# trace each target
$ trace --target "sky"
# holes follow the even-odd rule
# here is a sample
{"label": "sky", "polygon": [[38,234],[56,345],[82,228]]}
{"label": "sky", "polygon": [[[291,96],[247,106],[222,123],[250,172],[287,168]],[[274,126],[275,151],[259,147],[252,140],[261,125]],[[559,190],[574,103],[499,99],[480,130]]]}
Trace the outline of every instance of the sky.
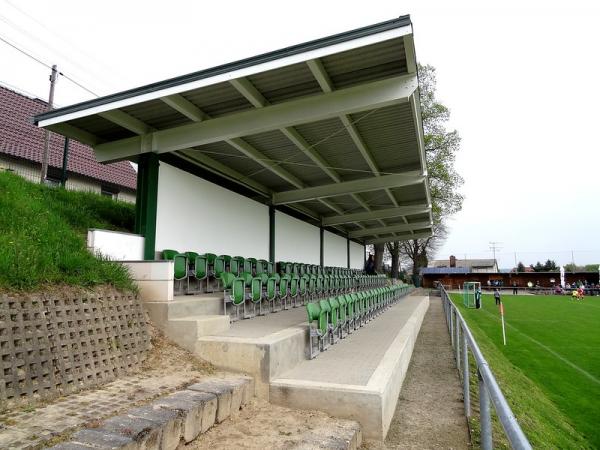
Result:
{"label": "sky", "polygon": [[520,260],[527,265],[550,258],[559,263],[600,263],[599,224],[600,142],[595,137],[599,125],[600,85],[600,33],[596,30],[600,17],[600,2],[576,0],[567,1],[376,1],[305,0],[301,2],[267,1],[154,1],[0,0],[0,37],[29,52],[44,64],[32,60],[0,40],[0,83],[46,100],[48,93],[48,65],[57,64],[60,71],[86,89],[61,76],[56,86],[55,105],[64,106],[93,97],[107,94],[408,14],[413,22],[417,60],[437,68],[438,97],[451,111],[450,127],[458,130],[463,142],[455,164],[463,179],[464,208],[448,222],[450,234],[436,256],[442,260],[453,254],[460,258],[493,257],[489,242],[498,242],[496,254],[500,267],[511,268]]}

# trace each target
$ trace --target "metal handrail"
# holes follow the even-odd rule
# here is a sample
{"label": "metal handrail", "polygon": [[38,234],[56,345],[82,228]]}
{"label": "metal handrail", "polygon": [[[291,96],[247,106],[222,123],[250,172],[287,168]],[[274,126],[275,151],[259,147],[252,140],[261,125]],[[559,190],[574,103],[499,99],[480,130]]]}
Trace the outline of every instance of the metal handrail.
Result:
{"label": "metal handrail", "polygon": [[493,449],[492,428],[490,402],[493,407],[504,430],[506,436],[512,448],[520,450],[533,449],[508,404],[492,372],[463,317],[450,299],[445,289],[441,286],[440,291],[452,344],[455,354],[457,368],[460,372],[462,367],[465,413],[466,417],[471,417],[469,381],[469,369],[468,350],[470,349],[476,363],[477,369],[480,407],[481,449],[486,450]]}

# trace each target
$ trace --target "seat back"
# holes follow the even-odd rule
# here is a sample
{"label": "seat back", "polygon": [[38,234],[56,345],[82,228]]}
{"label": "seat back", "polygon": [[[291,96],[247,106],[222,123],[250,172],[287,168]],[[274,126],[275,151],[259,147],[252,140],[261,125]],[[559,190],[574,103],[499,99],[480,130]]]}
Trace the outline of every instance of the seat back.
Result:
{"label": "seat back", "polygon": [[236,275],[237,277],[243,271],[245,259],[240,256],[236,256],[231,259],[230,266],[230,272]]}
{"label": "seat back", "polygon": [[226,272],[226,261],[225,256],[227,255],[221,255],[217,257],[216,256],[214,263],[214,273],[215,277],[220,278],[222,274]]}
{"label": "seat back", "polygon": [[266,271],[268,274],[272,274],[274,271],[274,264],[271,262],[267,262],[267,267]]}
{"label": "seat back", "polygon": [[262,298],[262,292],[263,284],[262,277],[255,277],[251,279],[250,292],[250,297],[252,301],[256,303],[259,302]]}
{"label": "seat back", "polygon": [[257,260],[256,265],[256,275],[262,274],[263,273],[267,271],[267,262],[268,261],[260,259],[262,260]]}
{"label": "seat back", "polygon": [[267,300],[271,300],[271,301],[275,299],[277,295],[277,287],[278,279],[273,276],[268,278],[266,286],[266,296]]}
{"label": "seat back", "polygon": [[165,260],[174,260],[175,255],[179,254],[180,253],[176,250],[170,249],[166,249],[162,251],[162,258]]}
{"label": "seat back", "polygon": [[185,254],[177,254],[173,256],[174,266],[174,276],[175,280],[179,280],[187,278],[188,268],[188,260]]}
{"label": "seat back", "polygon": [[204,255],[197,255],[195,258],[194,273],[195,277],[200,280],[201,279],[205,279],[208,275],[208,258]]}
{"label": "seat back", "polygon": [[210,253],[205,253],[204,255],[207,259],[207,261],[209,265],[213,265],[217,256],[216,254]]}
{"label": "seat back", "polygon": [[340,305],[336,297],[332,297],[328,299],[331,309],[330,319],[330,323],[335,327],[338,325],[339,317]]}
{"label": "seat back", "polygon": [[253,274],[256,268],[257,260],[254,258],[246,258],[244,262],[243,269],[244,272],[248,272]]}
{"label": "seat back", "polygon": [[299,295],[304,296],[307,292],[307,278],[304,276],[303,276],[299,278],[298,285],[298,291]]}
{"label": "seat back", "polygon": [[253,277],[251,273],[249,272],[242,272],[241,274],[240,272],[239,278],[245,279],[244,280],[246,287],[250,287]]}
{"label": "seat back", "polygon": [[290,295],[293,297],[297,296],[298,292],[299,279],[298,275],[293,275],[289,281],[289,287]]}
{"label": "seat back", "polygon": [[286,297],[288,293],[288,288],[290,280],[290,279],[289,275],[284,275],[279,281],[279,287],[278,291],[280,299],[281,298]]}
{"label": "seat back", "polygon": [[327,311],[323,310],[318,303],[308,303],[306,306],[308,318],[308,322],[311,323],[316,320],[318,324],[317,328],[320,335],[325,335],[327,331]]}
{"label": "seat back", "polygon": [[246,283],[244,278],[240,277],[235,277],[232,283],[232,295],[231,299],[234,305],[238,305],[243,304],[245,300],[245,291]]}
{"label": "seat back", "polygon": [[346,321],[347,311],[347,303],[345,297],[346,296],[341,295],[337,297],[336,298],[339,304],[339,317],[341,322],[343,323]]}

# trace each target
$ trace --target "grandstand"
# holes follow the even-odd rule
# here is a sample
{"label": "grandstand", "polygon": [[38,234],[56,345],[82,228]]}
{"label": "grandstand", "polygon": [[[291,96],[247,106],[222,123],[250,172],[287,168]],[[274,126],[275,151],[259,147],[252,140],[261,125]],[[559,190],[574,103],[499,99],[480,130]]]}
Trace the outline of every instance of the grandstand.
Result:
{"label": "grandstand", "polygon": [[419,327],[428,305],[428,297],[406,296],[410,288],[391,279],[364,275],[365,245],[430,236],[432,232],[431,202],[425,163],[416,62],[410,17],[403,17],[44,113],[34,117],[37,125],[91,145],[101,163],[128,160],[138,163],[136,235],[92,234],[90,248],[125,261],[136,280],[152,320],[174,340],[217,366],[254,375],[256,395],[284,405],[324,410],[335,415],[360,420],[365,435],[382,439],[387,432]]}

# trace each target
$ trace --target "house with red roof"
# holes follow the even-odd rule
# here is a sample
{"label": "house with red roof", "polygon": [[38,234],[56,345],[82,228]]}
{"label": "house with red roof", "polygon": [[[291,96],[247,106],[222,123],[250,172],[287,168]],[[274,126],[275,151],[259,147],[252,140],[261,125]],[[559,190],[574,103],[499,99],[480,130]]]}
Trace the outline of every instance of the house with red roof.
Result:
{"label": "house with red roof", "polygon": [[[47,110],[48,105],[45,101],[29,97],[0,85],[0,170],[12,171],[33,182],[39,182],[44,144],[44,130],[33,124],[32,117]],[[137,172],[127,160],[109,164],[102,164],[96,161],[92,148],[77,141],[70,139],[68,155],[66,189],[90,191],[124,201],[135,202]],[[50,132],[50,139],[47,181],[51,183],[59,184],[61,179],[65,138],[60,135]]]}

